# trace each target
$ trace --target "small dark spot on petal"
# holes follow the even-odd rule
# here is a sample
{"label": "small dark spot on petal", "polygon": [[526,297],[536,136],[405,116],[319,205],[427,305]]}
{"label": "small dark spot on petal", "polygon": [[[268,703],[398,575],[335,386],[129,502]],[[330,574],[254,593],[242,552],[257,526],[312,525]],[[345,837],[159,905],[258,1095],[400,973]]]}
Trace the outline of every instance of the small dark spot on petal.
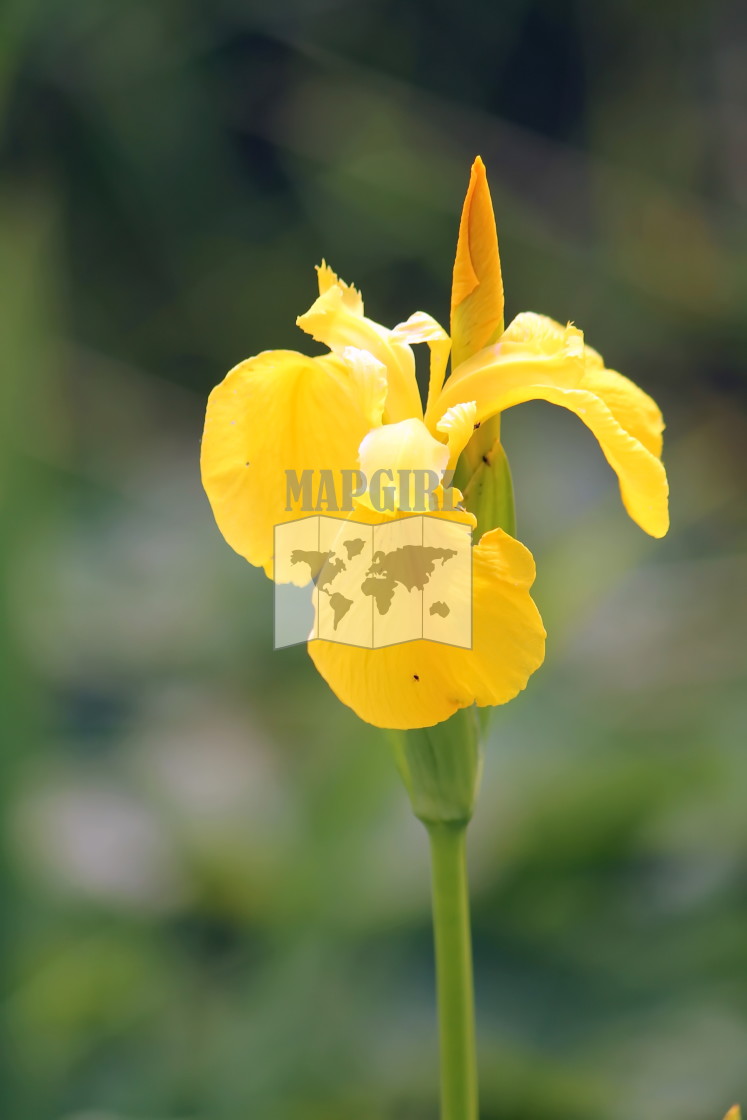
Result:
{"label": "small dark spot on petal", "polygon": [[413,678],[415,681],[419,681],[420,679],[420,678],[417,674],[413,674]]}
{"label": "small dark spot on petal", "polygon": [[481,424],[481,422],[477,422],[473,425],[473,429],[476,430],[480,428]]}
{"label": "small dark spot on petal", "polygon": [[485,453],[482,457],[482,461],[487,465],[490,465],[490,461],[487,455]]}

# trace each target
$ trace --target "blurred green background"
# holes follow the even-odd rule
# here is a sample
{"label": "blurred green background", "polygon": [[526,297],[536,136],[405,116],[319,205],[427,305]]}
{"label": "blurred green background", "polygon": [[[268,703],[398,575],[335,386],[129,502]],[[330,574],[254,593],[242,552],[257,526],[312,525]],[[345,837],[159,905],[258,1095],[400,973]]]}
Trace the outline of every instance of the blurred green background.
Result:
{"label": "blurred green background", "polygon": [[483,1120],[719,1120],[733,1099],[747,1100],[747,527],[744,502],[747,195],[747,22],[743,6],[719,1],[363,0],[126,0],[5,0],[0,11],[0,324],[3,349],[0,460],[2,752],[0,756],[0,1115],[5,1120],[430,1120],[436,1116],[436,1044],[426,845],[397,780],[385,741],[336,702],[301,648],[272,653],[272,585],[223,543],[200,487],[197,457],[206,394],[232,364],[264,347],[315,348],[293,325],[315,296],[313,265],[322,258],[363,289],[369,314],[391,326],[421,307],[445,322],[458,217],[472,157],[479,151],[487,163],[499,223],[509,317],[527,308],[579,323],[590,342],[658,399],[669,422],[665,452],[673,493],[673,532],[661,543],[647,538],[623,515],[615,481],[590,435],[573,416],[540,404],[511,411],[503,425],[518,490],[519,534],[538,557],[536,596],[550,633],[547,661],[521,698],[496,715],[471,849]]}

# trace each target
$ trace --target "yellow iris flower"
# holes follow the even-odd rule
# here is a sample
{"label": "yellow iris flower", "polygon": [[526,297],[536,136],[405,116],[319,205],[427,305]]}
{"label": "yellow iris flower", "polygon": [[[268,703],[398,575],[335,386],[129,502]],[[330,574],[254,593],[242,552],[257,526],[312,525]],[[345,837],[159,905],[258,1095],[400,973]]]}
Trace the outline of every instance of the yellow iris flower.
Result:
{"label": "yellow iris flower", "polygon": [[[606,368],[598,353],[585,345],[581,330],[533,313],[520,313],[504,331],[502,281],[494,216],[484,166],[479,158],[474,162],[460,225],[452,289],[451,336],[429,315],[418,312],[392,330],[366,318],[360,292],[343,282],[323,263],[318,269],[319,296],[297,324],[330,352],[314,359],[293,351],[267,351],[238,364],[210,394],[202,446],[202,479],[219,528],[232,548],[272,576],[274,526],[309,513],[286,511],[286,472],[363,470],[368,476],[378,468],[416,467],[438,471],[474,459],[477,428],[520,402],[539,398],[572,410],[595,435],[609,464],[618,476],[623,503],[633,520],[654,537],[662,537],[668,529],[668,485],[661,460],[663,420],[654,401],[626,377]],[[372,651],[319,640],[308,643],[311,658],[336,695],[366,721],[381,727],[404,729],[433,726],[468,705],[499,705],[515,697],[544,659],[545,631],[530,592],[536,569],[530,551],[498,527],[488,529],[473,547],[473,643],[469,651],[420,640]],[[418,391],[412,345],[425,342],[430,347],[430,375],[425,411]],[[402,513],[378,514],[361,504],[352,517],[379,522]],[[474,516],[460,507],[446,516],[476,523]]]}

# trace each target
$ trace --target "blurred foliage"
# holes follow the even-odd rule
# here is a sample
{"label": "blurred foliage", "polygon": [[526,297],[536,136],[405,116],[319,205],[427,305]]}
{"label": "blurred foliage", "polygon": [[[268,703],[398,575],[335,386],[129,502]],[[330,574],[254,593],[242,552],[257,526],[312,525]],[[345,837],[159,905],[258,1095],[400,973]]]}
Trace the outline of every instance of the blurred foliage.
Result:
{"label": "blurred foliage", "polygon": [[197,462],[205,394],[234,362],[263,348],[307,345],[292,323],[314,298],[313,264],[323,257],[364,290],[372,316],[393,324],[420,307],[445,320],[457,220],[470,160],[479,150],[488,165],[499,221],[509,315],[529,308],[576,321],[608,359],[659,398],[669,421],[666,455],[675,503],[671,537],[654,544],[623,517],[611,473],[576,420],[538,404],[510,413],[504,429],[518,491],[519,534],[538,556],[537,598],[550,631],[547,663],[522,697],[496,717],[472,844],[483,1120],[710,1120],[747,1092],[747,868],[745,412],[747,148],[744,135],[745,11],[737,2],[489,0],[279,0],[274,2],[6,0],[0,11],[2,430],[0,453],[2,771],[0,1115],[15,1120],[421,1120],[436,1115],[435,1033],[426,849],[381,737],[338,706],[300,648],[271,654],[271,585],[223,544],[200,489]]}

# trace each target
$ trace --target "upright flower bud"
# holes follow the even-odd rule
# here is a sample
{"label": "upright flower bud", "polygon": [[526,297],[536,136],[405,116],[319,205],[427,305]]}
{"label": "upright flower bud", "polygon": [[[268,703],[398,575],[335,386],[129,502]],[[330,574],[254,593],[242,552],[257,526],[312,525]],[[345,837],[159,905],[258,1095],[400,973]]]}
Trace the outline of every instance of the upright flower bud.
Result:
{"label": "upright flower bud", "polygon": [[[504,304],[502,279],[495,218],[484,165],[478,156],[472,166],[470,180],[462,212],[453,275],[451,307],[452,370],[479,351],[498,341],[504,330]],[[463,453],[456,475],[456,484],[463,490],[466,507],[477,517],[476,541],[487,531],[498,527],[515,536],[513,486],[508,462],[500,440],[500,416],[494,416],[476,431]]]}
{"label": "upright flower bud", "polygon": [[483,348],[497,341],[504,330],[504,311],[503,288],[495,220],[485,167],[479,155],[472,165],[470,181],[461,217],[453,275],[451,308],[452,370]]}

